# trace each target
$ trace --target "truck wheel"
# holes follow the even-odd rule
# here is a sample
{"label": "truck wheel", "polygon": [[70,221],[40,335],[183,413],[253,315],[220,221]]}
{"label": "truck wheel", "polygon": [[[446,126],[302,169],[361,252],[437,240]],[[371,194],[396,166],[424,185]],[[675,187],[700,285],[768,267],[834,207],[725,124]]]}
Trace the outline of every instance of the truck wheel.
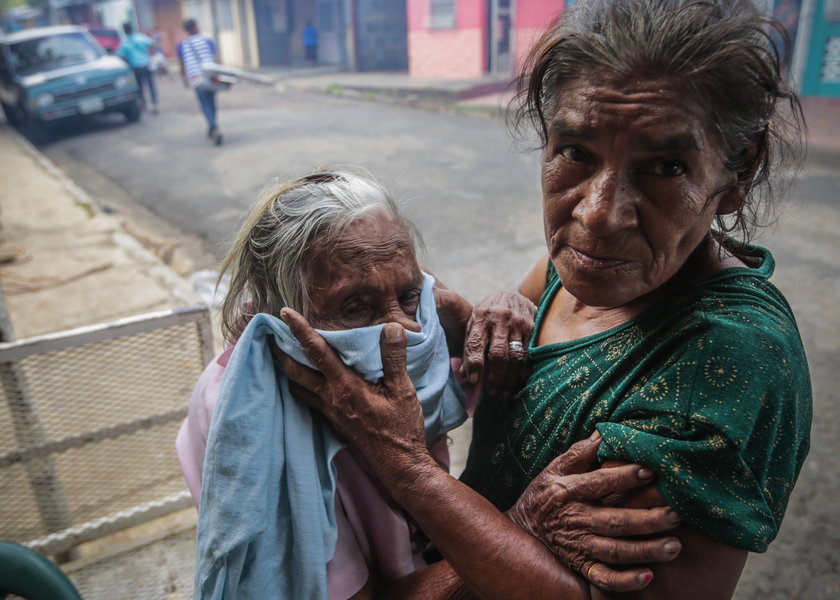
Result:
{"label": "truck wheel", "polygon": [[38,145],[44,144],[50,141],[51,136],[47,126],[35,117],[25,113],[19,124],[21,133],[30,140],[33,144]]}
{"label": "truck wheel", "polygon": [[141,111],[139,106],[137,100],[132,100],[132,102],[122,111],[125,117],[127,122],[131,123],[139,121],[141,115]]}

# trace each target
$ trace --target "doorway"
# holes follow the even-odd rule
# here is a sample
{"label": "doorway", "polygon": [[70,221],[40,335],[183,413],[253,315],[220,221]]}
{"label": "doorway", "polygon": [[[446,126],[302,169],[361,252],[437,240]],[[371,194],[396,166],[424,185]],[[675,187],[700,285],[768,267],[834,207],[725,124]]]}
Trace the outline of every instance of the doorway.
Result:
{"label": "doorway", "polygon": [[290,65],[291,36],[293,29],[293,17],[289,0],[254,0],[254,8],[258,48],[261,65],[269,66]]}
{"label": "doorway", "polygon": [[490,73],[507,74],[512,72],[513,65],[512,60],[513,12],[513,0],[489,0],[489,8],[488,13],[489,25],[488,29],[489,33],[488,40],[489,46],[488,69]]}

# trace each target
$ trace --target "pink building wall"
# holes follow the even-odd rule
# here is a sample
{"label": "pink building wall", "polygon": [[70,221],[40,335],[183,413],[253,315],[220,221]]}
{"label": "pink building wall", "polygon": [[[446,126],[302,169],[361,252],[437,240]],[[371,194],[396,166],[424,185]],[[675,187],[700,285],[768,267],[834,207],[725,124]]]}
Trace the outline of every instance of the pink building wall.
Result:
{"label": "pink building wall", "polygon": [[454,29],[428,29],[429,7],[429,0],[407,0],[409,73],[412,77],[423,78],[473,79],[481,77],[487,67],[486,49],[486,0],[457,0],[456,5],[456,20]]}
{"label": "pink building wall", "polygon": [[[409,73],[412,77],[423,78],[474,79],[484,76],[488,69],[488,55],[489,33],[487,28],[489,5],[488,0],[456,0],[456,26],[451,29],[429,29],[428,25],[430,0],[407,0]],[[514,8],[513,29],[513,64],[516,69],[527,55],[528,50],[535,39],[565,5],[565,0],[513,0]]]}
{"label": "pink building wall", "polygon": [[514,38],[513,61],[515,71],[522,65],[533,43],[557,15],[561,13],[565,6],[565,0],[514,0],[515,12],[514,25],[515,29]]}

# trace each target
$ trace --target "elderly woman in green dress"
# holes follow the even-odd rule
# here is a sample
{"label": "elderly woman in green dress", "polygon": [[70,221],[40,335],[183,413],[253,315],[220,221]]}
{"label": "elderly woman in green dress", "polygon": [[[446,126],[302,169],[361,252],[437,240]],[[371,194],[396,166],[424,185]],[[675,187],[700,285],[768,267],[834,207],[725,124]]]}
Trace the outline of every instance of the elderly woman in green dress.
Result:
{"label": "elderly woman in green dress", "polygon": [[[544,230],[548,253],[528,274],[517,292],[500,293],[475,308],[465,356],[468,374],[497,369],[498,338],[506,332],[501,314],[528,316],[530,300],[538,305],[531,339],[506,338],[508,359],[527,358],[531,375],[513,399],[483,399],[478,408],[464,485],[436,467],[423,446],[418,407],[402,368],[404,335],[398,326],[386,327],[382,343],[383,362],[391,365],[381,386],[368,386],[341,365],[299,315],[287,309],[282,313],[321,370],[318,374],[286,360],[287,373],[302,386],[301,394],[365,455],[374,456],[382,481],[480,598],[530,597],[523,584],[526,573],[510,567],[511,586],[489,585],[473,540],[478,536],[494,554],[510,552],[499,524],[503,512],[559,554],[552,528],[575,519],[566,501],[560,513],[557,501],[575,497],[573,479],[559,484],[546,466],[578,439],[602,436],[597,459],[603,467],[634,461],[657,473],[655,489],[613,500],[624,507],[668,503],[684,520],[675,534],[683,548],[676,560],[652,565],[653,581],[632,598],[728,599],[733,593],[749,552],[763,552],[778,531],[791,492],[808,449],[811,397],[807,365],[794,317],[782,294],[769,281],[775,265],[769,250],[747,243],[769,205],[786,158],[794,157],[802,122],[798,99],[787,86],[776,40],[785,32],[747,0],[592,0],[576,4],[536,42],[523,73],[517,122],[534,124],[541,143]],[[610,598],[611,559],[579,559],[554,598]]]}

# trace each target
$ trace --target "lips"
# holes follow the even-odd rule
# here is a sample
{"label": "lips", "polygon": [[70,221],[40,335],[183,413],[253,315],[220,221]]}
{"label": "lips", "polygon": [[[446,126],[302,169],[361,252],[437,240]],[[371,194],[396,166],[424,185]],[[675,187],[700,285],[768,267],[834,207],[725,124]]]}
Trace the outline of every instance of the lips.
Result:
{"label": "lips", "polygon": [[606,257],[595,256],[569,246],[568,248],[572,255],[574,260],[584,267],[597,270],[615,268],[625,263],[625,260]]}

